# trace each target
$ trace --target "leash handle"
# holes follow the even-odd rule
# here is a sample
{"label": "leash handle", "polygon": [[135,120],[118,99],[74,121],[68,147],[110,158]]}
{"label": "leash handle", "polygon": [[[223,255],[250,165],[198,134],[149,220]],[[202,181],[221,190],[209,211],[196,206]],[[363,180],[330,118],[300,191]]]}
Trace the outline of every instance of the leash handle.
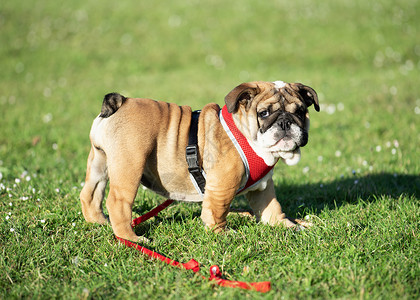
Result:
{"label": "leash handle", "polygon": [[[210,276],[209,280],[220,286],[227,287],[258,291],[264,293],[271,290],[271,283],[267,281],[261,282],[248,283],[239,281],[233,281],[222,278],[222,274],[219,267],[217,265],[213,265],[210,269]],[[128,247],[133,248],[149,257],[157,259],[170,265],[192,271],[197,274],[200,270],[199,264],[196,260],[192,259],[186,263],[181,263],[171,259],[159,253],[146,248],[138,244],[122,238],[116,237],[118,241]],[[172,199],[168,199],[163,203],[158,206],[147,213],[133,220],[132,228],[154,216],[174,202]],[[205,276],[200,275],[203,279],[207,279]]]}

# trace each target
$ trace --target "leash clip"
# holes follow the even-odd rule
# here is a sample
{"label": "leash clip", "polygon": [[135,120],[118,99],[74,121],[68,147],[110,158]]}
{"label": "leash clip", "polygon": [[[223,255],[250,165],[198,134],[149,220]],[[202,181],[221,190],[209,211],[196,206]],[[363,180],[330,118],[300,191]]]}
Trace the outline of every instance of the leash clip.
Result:
{"label": "leash clip", "polygon": [[215,279],[215,278],[220,279],[222,278],[222,274],[219,267],[216,265],[214,265],[210,267],[210,280]]}

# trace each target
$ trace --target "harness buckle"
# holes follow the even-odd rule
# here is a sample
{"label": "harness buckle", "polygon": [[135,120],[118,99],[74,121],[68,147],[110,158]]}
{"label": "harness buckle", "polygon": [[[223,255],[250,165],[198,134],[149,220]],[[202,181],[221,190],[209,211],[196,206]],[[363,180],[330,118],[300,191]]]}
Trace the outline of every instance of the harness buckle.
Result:
{"label": "harness buckle", "polygon": [[198,164],[198,149],[197,145],[193,144],[195,145],[188,145],[186,148],[186,158],[188,166],[188,170],[191,171],[201,170]]}

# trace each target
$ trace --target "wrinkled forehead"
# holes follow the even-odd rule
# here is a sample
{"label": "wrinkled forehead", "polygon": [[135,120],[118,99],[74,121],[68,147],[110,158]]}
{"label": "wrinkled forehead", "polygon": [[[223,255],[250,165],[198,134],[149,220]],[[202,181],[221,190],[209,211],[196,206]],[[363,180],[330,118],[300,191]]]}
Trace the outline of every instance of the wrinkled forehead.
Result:
{"label": "wrinkled forehead", "polygon": [[274,110],[281,109],[289,111],[295,111],[300,107],[304,106],[303,101],[296,95],[293,96],[286,92],[284,88],[286,87],[287,83],[280,81],[274,81],[266,84],[261,92],[260,98],[257,104],[257,110],[265,109],[270,107]]}

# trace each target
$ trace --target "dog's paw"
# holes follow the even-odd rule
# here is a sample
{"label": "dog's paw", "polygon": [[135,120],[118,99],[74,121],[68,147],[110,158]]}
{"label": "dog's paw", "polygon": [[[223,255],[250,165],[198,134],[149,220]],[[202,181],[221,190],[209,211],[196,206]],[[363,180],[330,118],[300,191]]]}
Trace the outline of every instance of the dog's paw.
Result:
{"label": "dog's paw", "polygon": [[314,225],[308,220],[310,219],[305,218],[305,220],[299,219],[289,219],[293,224],[293,229],[295,229],[297,231],[302,231],[309,228]]}
{"label": "dog's paw", "polygon": [[150,240],[147,238],[143,236],[137,236],[137,241],[136,241],[137,243],[148,244],[150,243]]}
{"label": "dog's paw", "polygon": [[312,223],[308,221],[305,221],[300,219],[288,218],[286,217],[279,220],[274,224],[276,225],[283,226],[294,230],[299,231],[303,230],[312,226]]}
{"label": "dog's paw", "polygon": [[240,216],[248,218],[253,218],[254,216],[253,212],[249,210],[243,209],[235,209],[231,208],[229,212],[229,214],[239,215]]}
{"label": "dog's paw", "polygon": [[221,225],[215,224],[205,224],[205,228],[206,232],[223,233],[225,233],[227,230],[226,225],[226,221],[225,224]]}
{"label": "dog's paw", "polygon": [[109,223],[109,218],[102,213],[103,212],[90,213],[86,213],[84,212],[83,214],[86,221],[86,222],[91,223],[95,223],[103,225]]}

